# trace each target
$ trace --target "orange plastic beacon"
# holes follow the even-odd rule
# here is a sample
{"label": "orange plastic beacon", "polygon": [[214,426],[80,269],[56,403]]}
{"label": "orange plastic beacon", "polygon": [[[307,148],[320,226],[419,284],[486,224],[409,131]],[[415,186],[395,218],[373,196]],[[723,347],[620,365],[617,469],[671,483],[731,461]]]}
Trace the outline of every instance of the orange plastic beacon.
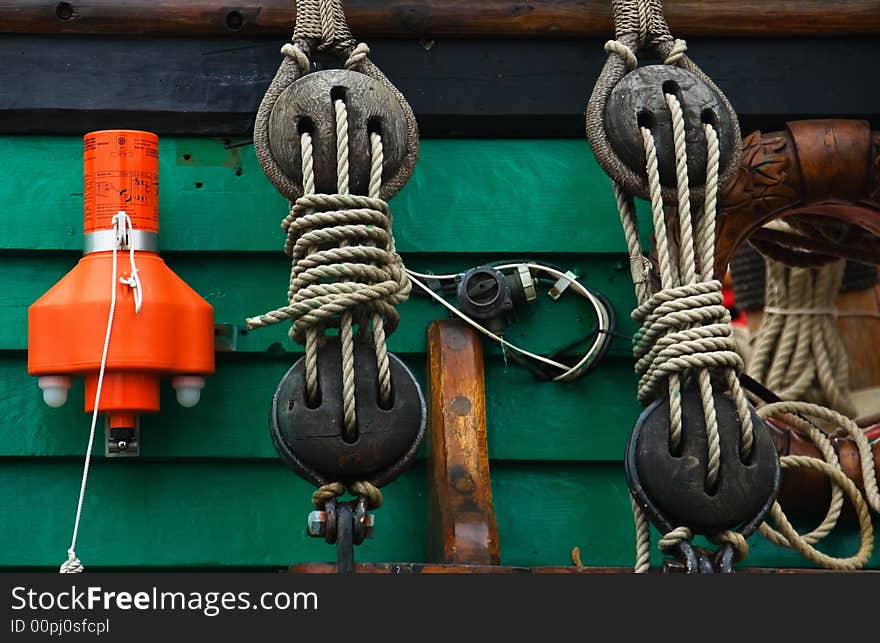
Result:
{"label": "orange plastic beacon", "polygon": [[46,404],[55,408],[65,403],[73,375],[85,377],[85,411],[93,413],[100,379],[101,383],[98,411],[106,417],[106,455],[136,455],[139,450],[139,415],[160,411],[159,380],[169,376],[180,404],[189,408],[198,403],[206,375],[214,373],[214,339],[213,308],[172,271],[158,255],[158,137],[153,133],[127,130],[94,131],[84,137],[84,255],[77,265],[28,309],[28,373],[37,377]]}

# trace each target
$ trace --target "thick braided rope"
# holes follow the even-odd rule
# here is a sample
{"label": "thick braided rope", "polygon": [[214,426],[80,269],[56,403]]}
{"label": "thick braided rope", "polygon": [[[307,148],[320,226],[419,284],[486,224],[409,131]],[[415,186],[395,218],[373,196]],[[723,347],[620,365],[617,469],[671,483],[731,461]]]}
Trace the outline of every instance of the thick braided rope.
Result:
{"label": "thick braided rope", "polygon": [[848,386],[849,374],[848,358],[835,319],[835,301],[840,290],[846,262],[841,260],[814,269],[787,267],[781,263],[767,258],[766,305],[762,322],[755,339],[755,347],[748,368],[749,374],[786,400],[804,400],[830,407],[852,418],[855,413]]}
{"label": "thick braided rope", "polygon": [[[831,569],[844,570],[861,568],[869,560],[873,547],[873,531],[869,508],[880,514],[880,496],[871,446],[863,430],[849,418],[834,410],[811,403],[786,401],[763,406],[758,412],[762,418],[784,417],[786,423],[800,429],[821,451],[824,461],[802,456],[784,456],[779,460],[784,468],[805,467],[825,473],[832,481],[832,500],[826,517],[817,528],[806,534],[798,534],[791,525],[777,501],[771,510],[769,519],[779,527],[778,532],[766,522],[758,528],[762,535],[777,545],[795,549],[815,564]],[[821,553],[813,547],[834,528],[841,511],[844,492],[852,502],[860,519],[861,545],[857,554],[848,558],[836,558]],[[827,436],[804,417],[824,422],[831,426],[844,428],[856,445],[860,460],[865,497],[841,470],[837,456]]]}
{"label": "thick braided rope", "polygon": [[295,39],[314,43],[318,50],[344,50],[354,45],[354,40],[346,22],[341,0],[296,0],[296,20],[294,32]]}
{"label": "thick braided rope", "polygon": [[[394,306],[408,298],[411,286],[400,259],[395,251],[388,206],[382,199],[347,194],[347,119],[343,102],[336,101],[338,122],[346,124],[337,131],[339,195],[313,194],[314,182],[310,136],[304,133],[302,142],[304,193],[281,224],[288,236],[285,251],[293,259],[288,306],[248,320],[248,327],[255,328],[294,319],[291,335],[294,340],[307,342],[306,369],[307,391],[317,390],[317,342],[312,339],[317,331],[339,317],[343,362],[343,402],[346,431],[350,433],[356,428],[354,389],[354,351],[352,339],[352,317],[373,318],[373,334],[380,380],[380,401],[387,403],[391,393],[390,370],[385,342],[386,333],[394,331],[399,318]],[[381,136],[375,134],[370,137],[372,150],[370,190],[375,193],[381,184],[382,156]]]}

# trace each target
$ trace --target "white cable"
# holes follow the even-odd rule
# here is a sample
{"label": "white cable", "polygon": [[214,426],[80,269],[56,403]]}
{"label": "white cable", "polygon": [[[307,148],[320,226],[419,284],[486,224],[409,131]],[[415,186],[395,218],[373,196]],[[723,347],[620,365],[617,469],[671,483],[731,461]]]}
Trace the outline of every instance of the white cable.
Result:
{"label": "white cable", "polygon": [[[112,254],[111,297],[105,336],[97,384],[88,443],[86,451],[83,471],[71,543],[68,553],[68,559],[60,566],[59,573],[81,573],[84,568],[75,551],[83,504],[90,466],[91,457],[99,412],[99,406],[110,343],[111,334],[117,299],[117,257],[118,249],[122,246],[126,233],[126,225],[129,234],[131,230],[131,220],[124,211],[120,211],[113,217],[112,221],[116,235],[116,241]],[[139,312],[140,304],[137,294],[140,290],[132,250],[130,259],[133,271],[133,277],[138,284],[135,288],[136,307]]]}
{"label": "white cable", "polygon": [[503,271],[525,264],[530,270],[547,273],[554,277],[571,281],[571,287],[591,303],[597,314],[598,328],[596,340],[583,357],[573,366],[566,365],[516,346],[483,326],[468,316],[435,292],[420,280],[425,279],[449,280],[457,278],[458,274],[434,275],[426,274],[407,269],[410,278],[418,287],[455,315],[492,340],[509,349],[523,356],[553,367],[564,372],[552,379],[557,382],[573,380],[604,346],[610,339],[611,328],[608,313],[604,305],[585,287],[578,281],[572,280],[562,272],[544,264],[525,262],[514,263],[492,266],[495,270]]}

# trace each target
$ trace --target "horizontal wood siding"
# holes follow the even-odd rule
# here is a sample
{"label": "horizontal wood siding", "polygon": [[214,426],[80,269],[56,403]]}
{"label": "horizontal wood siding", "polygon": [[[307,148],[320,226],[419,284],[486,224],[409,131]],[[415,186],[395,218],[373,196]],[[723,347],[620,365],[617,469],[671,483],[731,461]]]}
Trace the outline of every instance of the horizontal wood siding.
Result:
{"label": "horizontal wood siding", "polygon": [[[217,374],[210,378],[201,403],[193,410],[180,409],[166,385],[160,415],[145,418],[142,429],[143,455],[138,461],[96,459],[89,485],[78,553],[88,568],[207,567],[282,568],[293,562],[334,560],[333,549],[303,534],[311,487],[279,464],[267,432],[268,404],[278,380],[301,351],[280,327],[238,335],[238,351],[219,355]],[[77,137],[0,136],[0,154],[8,166],[0,177],[0,482],[0,568],[27,567],[46,569],[59,565],[67,548],[88,426],[81,383],[75,385],[66,408],[45,408],[34,379],[26,374],[26,307],[76,263],[82,240],[81,140]],[[426,140],[414,179],[391,204],[398,244],[411,268],[445,273],[508,257],[533,257],[579,272],[587,284],[610,296],[619,318],[621,336],[635,331],[628,314],[634,303],[618,218],[608,184],[583,140]],[[630,565],[634,540],[621,458],[629,431],[639,413],[628,340],[622,336],[599,371],[568,385],[541,383],[489,346],[486,373],[489,452],[503,563],[517,565],[566,565],[572,546],[579,545],[586,564]],[[161,243],[167,263],[215,306],[217,322],[241,327],[245,317],[282,303],[289,269],[279,225],[286,205],[263,178],[250,146],[231,147],[221,138],[163,138],[161,142]],[[424,462],[421,456],[411,472],[387,488],[387,502],[377,513],[376,537],[357,550],[363,561],[423,561],[427,502]],[[539,300],[508,332],[510,340],[544,351],[587,332],[593,314],[571,295],[552,303],[543,286]],[[390,343],[424,383],[426,326],[445,312],[427,299],[414,298],[399,308],[404,321]],[[802,565],[800,558],[754,538],[751,565]],[[850,524],[830,540],[829,552],[855,551],[858,533]]]}

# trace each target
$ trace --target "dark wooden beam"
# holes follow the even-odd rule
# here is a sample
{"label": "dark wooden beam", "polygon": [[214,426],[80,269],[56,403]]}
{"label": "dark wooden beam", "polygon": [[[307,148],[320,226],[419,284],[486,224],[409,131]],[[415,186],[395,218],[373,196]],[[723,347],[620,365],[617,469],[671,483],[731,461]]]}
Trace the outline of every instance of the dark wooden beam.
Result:
{"label": "dark wooden beam", "polygon": [[[0,133],[80,134],[88,130],[119,127],[151,130],[163,135],[251,136],[256,108],[279,63],[281,38],[172,38],[0,35]],[[583,114],[587,98],[605,59],[602,40],[528,40],[502,39],[498,40],[442,40],[429,47],[414,40],[376,40],[371,43],[373,59],[405,95],[415,110],[423,137],[584,137]],[[741,117],[743,131],[781,129],[787,120],[798,118],[837,117],[876,118],[880,104],[880,84],[864,80],[865,61],[880,60],[880,38],[723,39],[690,39],[689,46],[695,59],[727,93]]]}
{"label": "dark wooden beam", "polygon": [[[23,33],[185,34],[214,35],[228,33],[280,35],[290,33],[295,13],[293,0],[241,0],[229,3],[210,0],[97,0],[60,2],[43,0],[0,0],[0,30]],[[610,0],[544,0],[537,2],[506,0],[347,0],[345,4],[350,25],[357,37],[452,37],[581,36],[606,37],[612,33]],[[679,36],[710,35],[745,35],[778,36],[828,34],[875,34],[880,32],[880,7],[876,0],[665,0],[665,14],[674,33]]]}

